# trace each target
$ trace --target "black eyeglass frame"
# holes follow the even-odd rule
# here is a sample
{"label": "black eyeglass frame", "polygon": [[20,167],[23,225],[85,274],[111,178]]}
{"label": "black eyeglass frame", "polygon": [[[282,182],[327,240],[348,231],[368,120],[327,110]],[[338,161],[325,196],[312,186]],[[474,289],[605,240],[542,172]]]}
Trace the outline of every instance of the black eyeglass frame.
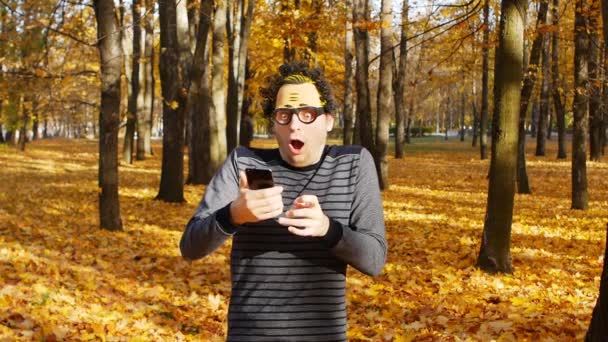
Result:
{"label": "black eyeglass frame", "polygon": [[[325,107],[304,106],[306,107],[290,108],[277,108],[273,110],[273,121],[280,125],[287,125],[291,123],[294,113],[297,116],[299,121],[305,124],[310,124],[314,122],[320,115],[326,114],[324,108]],[[287,122],[282,122],[278,121],[276,116],[279,111],[286,111],[291,114]],[[315,113],[314,118],[310,121],[302,120],[301,113],[311,110]]]}

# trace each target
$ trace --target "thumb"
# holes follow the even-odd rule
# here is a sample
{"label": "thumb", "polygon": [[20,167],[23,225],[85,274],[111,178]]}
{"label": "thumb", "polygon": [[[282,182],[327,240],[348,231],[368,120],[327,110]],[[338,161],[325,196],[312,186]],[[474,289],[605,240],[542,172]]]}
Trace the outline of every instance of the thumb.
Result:
{"label": "thumb", "polygon": [[247,189],[249,188],[247,179],[246,174],[244,171],[239,171],[239,188],[242,189]]}
{"label": "thumb", "polygon": [[295,202],[301,207],[304,208],[311,208],[319,205],[318,198],[314,195],[303,195],[298,198],[297,198]]}

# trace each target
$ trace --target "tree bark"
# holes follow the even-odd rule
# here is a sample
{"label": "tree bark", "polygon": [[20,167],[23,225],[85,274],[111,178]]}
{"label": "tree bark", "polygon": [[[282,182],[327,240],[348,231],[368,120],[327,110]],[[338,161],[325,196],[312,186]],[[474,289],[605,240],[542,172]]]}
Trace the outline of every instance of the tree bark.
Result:
{"label": "tree bark", "polygon": [[558,139],[558,150],[557,159],[565,159],[567,156],[565,141],[566,132],[565,121],[565,109],[562,101],[561,88],[561,84],[559,76],[559,33],[558,26],[559,20],[558,16],[559,12],[559,0],[553,0],[552,16],[553,26],[557,28],[552,34],[552,80],[553,88],[552,86],[553,102],[555,111]]}
{"label": "tree bark", "polygon": [[585,337],[585,342],[603,342],[608,340],[608,225],[607,223],[607,229],[603,268],[600,282],[599,293],[592,315],[589,327]]}
{"label": "tree bark", "polygon": [[490,176],[486,216],[481,244],[481,248],[477,261],[477,266],[487,273],[512,273],[510,249],[511,229],[514,200],[516,162],[517,162],[518,122],[520,99],[521,95],[520,86],[522,80],[523,60],[523,42],[525,22],[525,16],[527,5],[525,0],[503,0],[501,6],[501,17],[499,31],[499,45],[496,55],[495,78],[495,97],[496,105],[494,110],[492,130],[492,155],[490,165]]}
{"label": "tree bark", "polygon": [[588,65],[589,85],[589,140],[590,160],[597,161],[601,160],[601,133],[602,119],[601,107],[602,103],[600,86],[601,82],[599,78],[600,73],[598,64],[599,56],[600,42],[598,33],[599,29],[599,13],[592,11],[589,15],[590,32],[589,57]]}
{"label": "tree bark", "polygon": [[201,11],[196,11],[196,4],[200,1],[192,0],[188,0],[187,3],[188,30],[188,40],[190,44],[190,51],[193,56],[196,49],[197,35],[199,27],[200,20],[199,16]]}
{"label": "tree bark", "polygon": [[211,84],[210,133],[210,158],[209,162],[206,166],[207,172],[214,173],[220,166],[227,154],[227,145],[225,132],[226,122],[224,87],[224,78],[223,74],[225,58],[224,51],[225,38],[226,6],[225,2],[218,2],[214,10],[213,21],[212,66]]}
{"label": "tree bark", "polygon": [[[462,91],[460,95],[461,99],[460,108],[460,141],[463,142],[465,141],[466,128],[465,124],[466,98],[464,91]],[[464,85],[465,83],[464,72],[463,74],[462,81]]]}
{"label": "tree bark", "polygon": [[[540,110],[538,120],[538,129],[536,138],[537,140],[535,155],[538,156],[545,156],[546,152],[547,126],[549,111],[549,72],[548,74],[549,66],[549,41],[546,34],[541,34],[541,54],[542,58],[541,75]],[[539,18],[539,26],[547,24],[546,15],[548,7],[548,2],[544,0],[541,4],[544,14],[545,14],[541,23]]]}
{"label": "tree bark", "polygon": [[486,130],[488,121],[489,109],[489,29],[489,0],[484,0],[484,5],[483,14],[484,18],[483,45],[482,54],[483,58],[482,67],[482,102],[481,107],[479,128],[480,144],[480,159],[483,160],[487,159],[487,139]]}
{"label": "tree bark", "polygon": [[407,46],[409,19],[408,20],[409,4],[408,0],[403,1],[401,24],[401,35],[398,73],[396,73],[395,106],[395,118],[396,122],[395,143],[395,158],[404,158],[405,142],[405,128],[407,115],[405,106],[407,93]]}
{"label": "tree bark", "polygon": [[344,96],[343,116],[344,120],[343,137],[343,145],[349,145],[353,143],[353,122],[354,124],[353,115],[353,86],[354,80],[352,63],[353,65],[354,51],[353,28],[353,21],[352,23],[353,13],[349,10],[352,6],[352,1],[348,0],[346,8],[347,8],[346,13],[347,18],[345,22],[345,59]]}
{"label": "tree bark", "polygon": [[101,63],[101,109],[99,115],[99,170],[98,175],[100,228],[111,230],[122,230],[122,224],[119,207],[118,186],[118,132],[121,94],[120,81],[122,58],[119,30],[113,0],[94,0],[94,7],[97,23],[98,46]]}
{"label": "tree bark", "polygon": [[393,109],[392,99],[394,94],[392,89],[393,81],[393,65],[394,61],[392,53],[392,37],[393,33],[392,26],[392,0],[382,0],[381,19],[382,24],[381,31],[381,52],[379,76],[379,84],[377,102],[378,113],[377,118],[375,146],[376,148],[374,156],[381,191],[382,190],[387,190],[390,185],[388,177],[388,160],[389,126]]}
{"label": "tree bark", "polygon": [[251,30],[251,26],[255,4],[255,0],[248,0],[246,9],[244,0],[237,0],[235,6],[237,7],[228,11],[227,21],[229,52],[228,95],[226,112],[227,116],[226,137],[228,146],[227,150],[230,151],[236,147],[239,143],[240,130],[241,124],[241,111],[243,99],[245,74],[245,67],[247,56],[247,49]]}
{"label": "tree bark", "polygon": [[185,105],[180,94],[182,87],[180,64],[180,49],[178,42],[177,8],[175,0],[164,0],[159,3],[160,39],[161,48],[160,67],[161,84],[163,99],[163,142],[162,165],[159,193],[155,198],[168,202],[183,202],[183,158],[184,136],[184,112],[181,107]]}
{"label": "tree bark", "polygon": [[21,116],[22,114],[20,125],[19,143],[18,144],[20,151],[24,151],[27,141],[27,128],[30,116],[30,104],[26,104],[26,102],[30,102],[28,97],[27,100],[24,95],[20,95],[20,103],[19,107],[21,108]]}
{"label": "tree bark", "polygon": [[[139,102],[141,98],[140,85],[140,80],[141,74],[140,70],[141,48],[141,38],[142,34],[140,17],[141,0],[133,0],[132,5],[133,34],[132,47],[132,62],[130,82],[130,91],[128,100],[127,117],[127,122],[123,148],[123,160],[125,163],[132,164],[133,159],[134,135],[138,118],[140,114],[139,110],[141,109]],[[125,63],[130,62],[125,59]],[[123,22],[123,31],[125,26]]]}
{"label": "tree bark", "polygon": [[254,125],[255,121],[252,114],[250,116],[249,109],[252,101],[251,97],[246,95],[248,91],[247,80],[251,79],[252,75],[250,68],[249,56],[246,56],[245,59],[246,60],[244,72],[243,93],[243,99],[241,109],[241,120],[240,135],[239,140],[241,145],[246,147],[250,147],[252,141],[254,136]]}
{"label": "tree bark", "polygon": [[[247,0],[247,11],[243,13],[240,19],[241,21],[241,34],[239,50],[238,79],[237,77],[238,93],[238,106],[237,111],[241,114],[240,127],[249,126],[249,122],[243,122],[244,117],[242,113],[248,114],[248,109],[243,110],[246,101],[250,101],[250,99],[245,99],[245,89],[247,76],[250,78],[248,66],[248,49],[251,33],[251,27],[256,3],[255,0]],[[246,142],[247,146],[251,142],[253,135],[253,127],[251,124],[251,137],[245,132],[249,140]],[[248,116],[247,120],[252,120],[252,118]],[[239,140],[242,145],[244,143]],[[241,136],[240,131],[238,136]]]}
{"label": "tree bark", "polygon": [[575,21],[574,79],[575,93],[573,103],[574,131],[572,145],[572,209],[586,209],[588,205],[587,181],[586,170],[586,152],[587,148],[586,143],[588,120],[588,63],[589,43],[587,33],[586,11],[587,7],[584,0],[576,0]]}
{"label": "tree bark", "polygon": [[238,96],[238,67],[239,63],[238,59],[240,55],[238,51],[241,37],[240,33],[241,29],[241,22],[240,18],[243,12],[244,0],[227,1],[227,12],[226,28],[228,40],[228,87],[227,106],[226,115],[227,119],[226,132],[227,150],[232,151],[239,143],[240,113],[238,110],[239,105]]}
{"label": "tree bark", "polygon": [[[529,109],[529,101],[533,91],[537,76],[538,65],[539,65],[541,53],[545,39],[544,34],[538,33],[533,42],[526,74],[525,74],[521,91],[520,97],[518,137],[518,154],[516,178],[517,184],[517,191],[521,194],[530,194],[531,192],[527,172],[525,153],[525,124],[527,113]],[[543,1],[540,5],[536,25],[537,28],[543,27],[547,21],[548,3]],[[544,143],[545,139],[542,140],[544,152]],[[538,150],[538,142],[537,144],[537,152]]]}
{"label": "tree bark", "polygon": [[356,68],[357,108],[357,115],[356,124],[358,124],[358,132],[354,133],[359,135],[361,144],[370,151],[375,151],[374,146],[372,126],[372,119],[371,104],[369,88],[369,72],[368,68],[369,62],[369,33],[365,24],[369,22],[369,0],[354,0],[353,11],[355,47],[356,61],[357,61]]}
{"label": "tree bark", "polygon": [[601,139],[602,142],[601,145],[602,154],[605,155],[605,148],[608,143],[608,137],[607,133],[608,125],[608,1],[601,1],[602,7],[603,28],[604,50],[603,66],[604,70],[603,95],[603,113],[602,128],[599,130],[602,132]]}
{"label": "tree bark", "polygon": [[147,155],[152,155],[153,153],[151,146],[152,122],[153,118],[155,81],[153,68],[154,64],[154,32],[153,28],[154,22],[154,0],[145,0],[146,13],[143,19],[144,21],[143,25],[145,30],[144,53],[144,57],[141,62],[140,72],[143,72],[141,87],[143,91],[143,103],[141,112],[138,111],[138,121],[137,130],[138,134],[136,160],[144,160]]}
{"label": "tree bark", "polygon": [[200,11],[196,46],[193,63],[192,76],[192,83],[189,90],[188,103],[188,112],[191,118],[191,125],[192,129],[189,144],[189,163],[187,184],[207,184],[210,180],[212,176],[206,172],[206,165],[209,160],[211,142],[209,136],[209,127],[210,123],[209,111],[210,105],[209,82],[209,52],[208,41],[213,5],[213,1],[206,1],[201,4]]}
{"label": "tree bark", "polygon": [[[41,114],[37,114],[35,113],[39,113],[38,102],[37,97],[34,96],[32,99],[32,114],[33,112],[32,119],[32,140],[36,140],[39,139],[39,115]],[[0,107],[0,114],[1,112],[1,105]],[[1,133],[1,129],[0,127],[0,131]]]}

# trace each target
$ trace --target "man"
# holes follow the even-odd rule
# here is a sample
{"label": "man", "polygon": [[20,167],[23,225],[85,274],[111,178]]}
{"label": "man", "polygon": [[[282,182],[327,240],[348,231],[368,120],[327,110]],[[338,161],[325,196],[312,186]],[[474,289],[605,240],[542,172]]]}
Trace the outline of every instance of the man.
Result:
{"label": "man", "polygon": [[[231,258],[232,289],[228,318],[228,341],[346,341],[345,279],[347,264],[372,277],[381,273],[387,253],[381,196],[373,160],[368,151],[359,146],[326,146],[327,134],[335,124],[332,112],[335,106],[328,84],[318,69],[310,70],[306,64],[295,63],[280,66],[280,74],[268,80],[268,88],[262,90],[264,112],[273,122],[273,130],[280,148],[271,150],[249,149],[241,146],[232,152],[210,183],[202,201],[186,228],[180,243],[182,255],[190,259],[200,258],[212,252],[229,238],[233,238]],[[245,172],[246,167],[273,170],[274,187],[252,191]]]}

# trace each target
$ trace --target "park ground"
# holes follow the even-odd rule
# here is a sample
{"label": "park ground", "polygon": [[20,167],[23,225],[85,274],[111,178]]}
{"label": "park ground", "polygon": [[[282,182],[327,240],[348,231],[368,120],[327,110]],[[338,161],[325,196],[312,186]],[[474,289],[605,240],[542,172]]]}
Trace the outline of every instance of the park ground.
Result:
{"label": "park ground", "polygon": [[[513,275],[487,275],[475,268],[486,207],[489,160],[480,161],[478,151],[468,142],[425,137],[407,146],[405,159],[390,159],[390,190],[383,193],[389,255],[382,275],[372,279],[350,268],[348,276],[349,341],[564,341],[583,340],[599,290],[608,217],[608,162],[588,162],[589,210],[581,211],[570,210],[570,160],[556,160],[555,140],[549,142],[546,157],[533,157],[534,145],[528,145],[528,172],[533,194],[516,196],[512,232]],[[13,147],[0,145],[0,341],[24,340],[143,341],[224,341],[230,288],[229,243],[203,260],[188,262],[181,258],[178,246],[181,233],[204,192],[204,186],[185,186],[186,203],[170,204],[154,200],[159,186],[161,155],[159,142],[154,146],[156,154],[145,161],[120,166],[120,201],[124,232],[111,232],[98,229],[97,142],[92,140],[55,140],[32,141],[22,153]],[[269,140],[255,140],[256,146],[272,146]]]}

